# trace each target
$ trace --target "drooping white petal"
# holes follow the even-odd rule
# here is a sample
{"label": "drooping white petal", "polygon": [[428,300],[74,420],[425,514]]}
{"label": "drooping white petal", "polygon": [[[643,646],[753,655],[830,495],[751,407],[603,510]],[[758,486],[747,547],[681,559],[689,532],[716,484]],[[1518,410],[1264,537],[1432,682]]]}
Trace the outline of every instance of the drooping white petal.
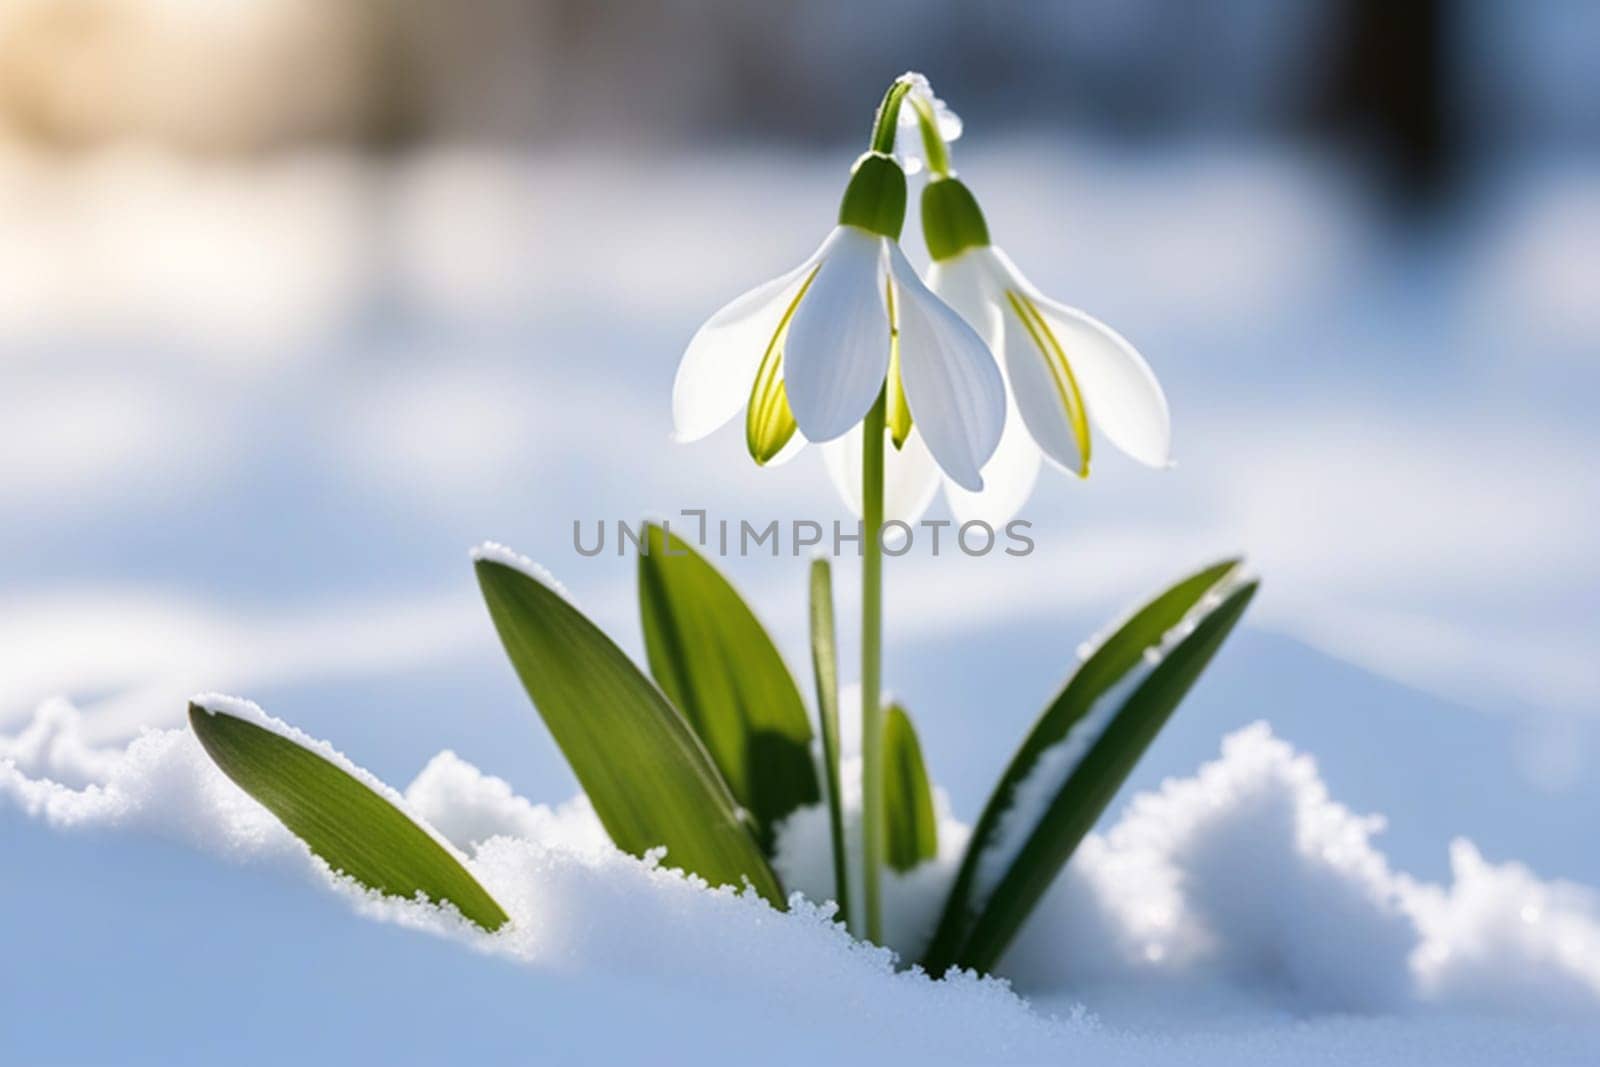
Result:
{"label": "drooping white petal", "polygon": [[1001,309],[1003,305],[1003,287],[1008,278],[1000,272],[994,261],[989,247],[968,248],[950,259],[934,261],[928,271],[927,282],[930,289],[955,310],[976,330],[993,352],[998,356],[1001,338]]}
{"label": "drooping white petal", "polygon": [[889,361],[889,332],[883,262],[885,239],[857,227],[841,224],[824,244],[819,270],[789,324],[784,351],[784,375],[789,404],[802,433],[811,441],[822,442],[842,435],[865,416],[882,388]]}
{"label": "drooping white petal", "polygon": [[1164,393],[1152,370],[1133,346],[1117,332],[1086,313],[1043,296],[997,249],[996,257],[1009,273],[1015,285],[1030,295],[1065,352],[1079,386],[1090,423],[1099,429],[1110,442],[1134,459],[1151,466],[1164,467],[1170,463],[1170,413]]}
{"label": "drooping white petal", "polygon": [[983,489],[975,493],[961,488],[952,482],[946,482],[945,492],[953,513],[959,522],[982,521],[998,531],[1019,512],[1033,491],[1041,464],[1041,454],[1022,419],[1008,390],[1006,424],[994,454],[982,469]]}
{"label": "drooping white petal", "polygon": [[[939,469],[920,434],[914,428],[901,449],[895,450],[885,430],[884,518],[913,524],[921,518],[936,495],[940,480]],[[864,429],[859,423],[845,434],[821,446],[828,473],[847,508],[858,518],[863,514],[861,494]]]}
{"label": "drooping white petal", "polygon": [[1155,468],[1170,465],[1171,426],[1168,403],[1156,376],[1135,348],[1117,332],[1084,312],[1043,298],[1038,299],[1039,310],[1051,325],[1068,356],[1082,392],[1089,420],[1110,442],[1133,459]]}
{"label": "drooping white petal", "polygon": [[739,296],[711,316],[693,336],[678,366],[673,389],[674,438],[683,443],[706,437],[730,420],[747,403],[759,364],[782,319],[826,247],[826,243],[798,267]]}
{"label": "drooping white petal", "polygon": [[[974,493],[947,481],[944,491],[958,522],[983,521],[998,530],[1014,517],[1032,493],[1041,463],[1041,455],[1019,413],[1008,381],[1005,426],[993,457],[982,467],[983,489]],[[1002,326],[1003,288],[1010,278],[987,246],[968,249],[951,258],[934,262],[928,272],[928,286],[975,328],[995,353],[1002,351]]]}
{"label": "drooping white petal", "polygon": [[1004,381],[986,344],[966,321],[925,286],[896,243],[888,248],[900,331],[901,374],[913,418],[936,461],[949,477],[964,488],[975,491],[983,487],[980,469],[993,453],[1001,436],[1006,410]]}
{"label": "drooping white petal", "polygon": [[1002,346],[1007,376],[1017,411],[1033,440],[1051,461],[1070,473],[1083,474],[1086,468],[1086,459],[1062,393],[1063,386],[1051,369],[1049,355],[1042,347],[1036,330],[1031,331],[1016,306],[1008,302],[1003,311]]}

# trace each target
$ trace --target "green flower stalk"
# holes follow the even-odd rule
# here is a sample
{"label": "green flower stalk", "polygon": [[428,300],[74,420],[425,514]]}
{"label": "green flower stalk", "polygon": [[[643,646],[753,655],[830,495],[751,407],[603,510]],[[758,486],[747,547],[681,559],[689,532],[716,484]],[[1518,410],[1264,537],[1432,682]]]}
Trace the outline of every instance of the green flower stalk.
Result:
{"label": "green flower stalk", "polygon": [[826,442],[859,432],[865,441],[860,468],[864,498],[862,624],[864,868],[864,936],[881,941],[880,875],[883,849],[881,726],[882,534],[886,445],[905,448],[916,427],[917,443],[952,481],[975,493],[984,487],[980,470],[999,442],[1005,412],[1004,381],[982,336],[925,285],[898,245],[907,203],[906,173],[895,152],[904,102],[931,96],[924,78],[909,73],[891,83],[876,113],[869,148],[855,163],[840,203],[836,226],[815,254],[796,268],[736,299],[712,316],[689,343],[674,385],[675,436],[682,442],[705,437],[745,409],[746,448],[757,464],[780,462],[808,441]]}

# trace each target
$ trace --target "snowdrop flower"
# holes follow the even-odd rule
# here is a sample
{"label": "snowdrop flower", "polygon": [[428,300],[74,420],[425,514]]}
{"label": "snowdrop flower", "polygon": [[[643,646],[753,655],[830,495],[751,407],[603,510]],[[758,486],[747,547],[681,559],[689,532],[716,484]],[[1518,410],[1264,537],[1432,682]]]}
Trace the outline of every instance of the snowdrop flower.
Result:
{"label": "snowdrop flower", "polygon": [[[1088,314],[1044,296],[991,240],[986,222],[974,196],[952,172],[937,110],[927,98],[914,95],[911,99],[932,175],[921,197],[924,238],[933,261],[928,277],[930,287],[973,325],[1000,359],[1007,383],[1004,433],[983,471],[982,491],[946,482],[946,495],[959,521],[982,520],[998,528],[1015,515],[1031,493],[1043,458],[1080,477],[1087,477],[1093,444],[1091,428],[1136,460],[1154,467],[1169,466],[1170,424],[1166,398],[1146,362],[1126,339]],[[926,465],[903,461],[886,476],[905,480],[890,496],[913,510],[891,517],[913,522],[930,501],[939,475]],[[829,468],[842,495],[860,512],[859,489],[844,476],[856,460],[852,454],[830,457]],[[831,448],[860,450],[855,440]]]}
{"label": "snowdrop flower", "polygon": [[898,123],[898,97],[875,131],[874,148],[857,160],[840,207],[838,223],[813,255],[790,271],[742,295],[714,314],[692,338],[679,366],[672,394],[676,439],[689,442],[709,435],[745,408],[747,446],[760,465],[787,457],[807,440],[822,442],[840,438],[861,422],[885,388],[896,447],[906,444],[914,420],[928,453],[950,481],[974,493],[982,488],[981,469],[998,446],[1005,412],[1004,380],[982,336],[926,286],[898,245],[907,197],[904,171],[890,153]]}
{"label": "snowdrop flower", "polygon": [[1001,359],[1008,385],[1008,410],[1016,417],[984,471],[986,488],[978,495],[955,488],[948,493],[956,513],[1003,521],[1018,510],[1031,491],[1043,456],[1056,466],[1080,477],[1088,477],[1092,448],[1091,428],[1132,458],[1153,468],[1169,466],[1170,424],[1167,402],[1155,375],[1134,347],[1117,332],[1084,312],[1044,296],[990,240],[985,220],[972,193],[953,175],[931,179],[921,198],[924,232],[932,260],[929,285],[978,330]]}

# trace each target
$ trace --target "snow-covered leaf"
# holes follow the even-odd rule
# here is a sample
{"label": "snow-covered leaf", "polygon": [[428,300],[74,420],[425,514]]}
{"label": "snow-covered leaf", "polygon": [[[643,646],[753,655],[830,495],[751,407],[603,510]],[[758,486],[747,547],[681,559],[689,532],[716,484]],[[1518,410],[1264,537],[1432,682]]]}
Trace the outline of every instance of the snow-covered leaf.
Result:
{"label": "snow-covered leaf", "polygon": [[508,915],[443,843],[380,791],[382,787],[356,767],[346,768],[292,734],[277,730],[252,704],[204,701],[189,704],[191,727],[209,756],[226,775],[269,810],[330,867],[381,893],[411,900],[420,895],[436,903],[448,902],[469,920],[492,932],[509,921]]}
{"label": "snow-covered leaf", "polygon": [[937,820],[919,741],[910,717],[901,705],[893,704],[887,709],[883,729],[885,792],[885,860],[892,869],[903,873],[936,856],[938,851]]}
{"label": "snow-covered leaf", "polygon": [[848,860],[844,829],[839,712],[838,667],[830,565],[824,557],[813,560],[810,575],[810,621],[812,654],[828,799],[836,900],[842,919],[850,924]]}
{"label": "snow-covered leaf", "polygon": [[667,865],[698,875],[713,885],[750,885],[776,907],[784,907],[784,894],[725,781],[685,718],[619,648],[538,573],[502,558],[484,555],[476,560],[476,571],[489,611],[513,666],[614,843],[636,856],[665,845]]}
{"label": "snow-covered leaf", "polygon": [[656,682],[692,725],[740,804],[750,813],[763,848],[770,852],[774,826],[797,808],[817,803],[821,795],[810,750],[812,731],[797,685],[762,624],[723,575],[679,537],[653,523],[648,525],[646,549],[638,554],[639,605],[649,669]]}
{"label": "snow-covered leaf", "polygon": [[975,829],[924,962],[935,975],[952,965],[987,970],[993,965],[1237,621],[1256,590],[1256,581],[1238,581],[1239,560],[1213,565],[1181,581],[1142,607],[1091,652],[1036,722],[993,791]]}

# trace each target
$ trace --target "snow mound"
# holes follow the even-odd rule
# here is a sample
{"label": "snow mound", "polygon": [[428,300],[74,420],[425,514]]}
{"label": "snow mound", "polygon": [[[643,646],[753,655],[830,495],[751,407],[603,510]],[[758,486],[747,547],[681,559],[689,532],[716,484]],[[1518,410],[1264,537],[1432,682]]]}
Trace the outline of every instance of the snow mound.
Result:
{"label": "snow mound", "polygon": [[509,782],[486,774],[448,749],[433,757],[404,793],[411,810],[430,822],[437,831],[463,852],[469,852],[495,837],[518,838],[579,853],[597,854],[614,850],[587,797],[581,795],[556,808],[534,804],[515,794]]}
{"label": "snow mound", "polygon": [[[1490,864],[1465,840],[1452,845],[1454,878],[1449,886],[1423,884],[1392,870],[1373,842],[1383,820],[1355,815],[1330,799],[1313,762],[1258,724],[1225,738],[1220,759],[1133,801],[1108,832],[1088,837],[999,970],[1039,1004],[1114,1006],[1132,995],[1140,1004],[1238,1004],[1301,1016],[1460,1014],[1592,1019],[1600,1005],[1600,897],[1584,887],[1541,880],[1518,864]],[[466,855],[474,872],[514,917],[509,930],[486,936],[423,904],[374,898],[332,875],[255,803],[216,770],[188,731],[149,731],[122,750],[83,745],[76,711],[52,701],[16,736],[0,736],[0,805],[67,831],[109,828],[157,834],[217,855],[319,880],[369,916],[434,933],[545,972],[617,975],[660,982],[696,995],[779,998],[793,1010],[824,1019],[847,1002],[865,1025],[916,1032],[947,1056],[1029,1057],[1098,1025],[1080,1012],[1058,1019],[1034,1011],[1003,981],[959,974],[935,983],[917,971],[896,970],[894,953],[853,943],[832,916],[830,857],[821,807],[796,813],[783,828],[778,866],[794,895],[789,913],[775,912],[752,894],[714,889],[669,868],[671,857],[630,858],[611,847],[583,797],[556,808],[538,805],[447,751],[434,758],[406,791],[406,804]],[[940,793],[941,851],[937,861],[889,881],[890,941],[912,955],[930,931],[967,833]]]}

